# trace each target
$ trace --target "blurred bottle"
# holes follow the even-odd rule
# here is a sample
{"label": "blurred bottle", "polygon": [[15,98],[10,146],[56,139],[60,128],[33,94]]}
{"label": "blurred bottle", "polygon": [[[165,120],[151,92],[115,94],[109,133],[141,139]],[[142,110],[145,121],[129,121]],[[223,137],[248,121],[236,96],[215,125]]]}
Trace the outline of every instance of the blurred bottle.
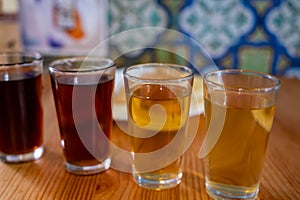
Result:
{"label": "blurred bottle", "polygon": [[[21,28],[23,44],[24,49],[27,50],[39,51],[47,57],[57,57],[76,56],[78,55],[85,56],[101,42],[108,37],[108,0],[25,0],[19,0],[19,19],[21,24]],[[108,46],[105,46],[98,55],[106,56],[108,53]]]}

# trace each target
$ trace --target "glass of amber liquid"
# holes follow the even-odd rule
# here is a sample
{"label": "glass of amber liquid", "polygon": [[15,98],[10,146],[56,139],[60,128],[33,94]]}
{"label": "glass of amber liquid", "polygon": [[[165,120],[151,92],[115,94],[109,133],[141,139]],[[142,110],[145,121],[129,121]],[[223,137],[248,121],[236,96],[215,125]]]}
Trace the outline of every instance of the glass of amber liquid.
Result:
{"label": "glass of amber liquid", "polygon": [[109,144],[109,140],[112,128],[112,118],[111,99],[114,86],[115,65],[112,60],[103,58],[85,58],[78,57],[74,58],[68,58],[54,61],[50,64],[49,69],[51,76],[52,87],[55,103],[61,138],[61,144],[66,162],[65,165],[68,172],[79,175],[87,175],[99,173],[109,168],[111,161]]}
{"label": "glass of amber liquid", "polygon": [[241,70],[221,70],[207,73],[203,78],[204,82],[205,114],[205,126],[206,134],[201,152],[205,156],[204,161],[205,165],[206,187],[207,192],[213,199],[255,199],[259,190],[259,184],[264,162],[266,149],[275,111],[275,102],[277,93],[280,87],[280,81],[275,77],[267,74]]}
{"label": "glass of amber liquid", "polygon": [[187,134],[187,126],[189,115],[189,108],[194,74],[191,68],[183,66],[171,64],[148,63],[128,67],[124,71],[124,76],[128,115],[129,132],[131,143],[131,149],[133,161],[133,177],[135,182],[142,187],[158,190],[175,187],[181,182],[182,172],[183,153]]}
{"label": "glass of amber liquid", "polygon": [[14,163],[36,160],[40,158],[44,153],[43,140],[43,122],[42,91],[43,85],[42,79],[43,69],[43,62],[42,57],[39,53],[27,52],[8,52],[4,53],[0,53],[0,159],[5,162]]}

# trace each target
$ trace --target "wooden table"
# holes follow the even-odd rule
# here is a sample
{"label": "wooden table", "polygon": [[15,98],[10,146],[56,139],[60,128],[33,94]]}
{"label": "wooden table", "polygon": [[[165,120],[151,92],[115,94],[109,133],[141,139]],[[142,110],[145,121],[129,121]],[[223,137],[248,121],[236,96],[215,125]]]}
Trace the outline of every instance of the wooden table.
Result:
{"label": "wooden table", "polygon": [[[59,132],[50,84],[49,76],[45,76],[44,101],[44,113],[45,111],[44,129],[45,135],[44,142],[46,150],[45,155],[38,161],[20,164],[8,164],[0,163],[0,199],[85,199],[156,199],[188,199],[209,199],[205,191],[203,164],[197,155],[202,141],[203,116],[200,117],[200,122],[199,127],[195,127],[195,117],[191,119],[190,128],[198,128],[198,134],[192,145],[185,154],[184,173],[183,179],[180,185],[172,189],[160,191],[154,191],[138,187],[132,180],[131,174],[110,169],[100,174],[91,176],[78,176],[70,174],[65,171],[63,155],[60,146]],[[259,199],[300,199],[300,106],[300,80],[282,79],[282,87],[278,99],[278,105],[274,123],[269,142],[259,195]],[[114,134],[120,134],[118,127],[114,125]]]}

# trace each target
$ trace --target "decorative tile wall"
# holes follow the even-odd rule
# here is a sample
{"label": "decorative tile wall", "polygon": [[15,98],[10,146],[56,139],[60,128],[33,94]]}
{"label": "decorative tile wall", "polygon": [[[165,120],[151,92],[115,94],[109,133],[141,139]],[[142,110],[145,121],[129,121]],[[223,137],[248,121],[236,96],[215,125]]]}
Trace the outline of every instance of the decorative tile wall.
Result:
{"label": "decorative tile wall", "polygon": [[[127,30],[144,27],[158,27],[175,30],[195,40],[201,44],[211,57],[217,66],[221,68],[238,68],[255,70],[270,73],[276,75],[296,76],[300,77],[300,0],[294,0],[191,0],[140,0],[136,1],[132,0],[109,0],[109,13],[110,35],[114,35]],[[142,35],[129,37],[111,44],[112,53],[118,53],[119,49],[130,48],[131,45],[148,42],[153,43],[158,41],[162,41],[169,36],[164,35],[163,32],[152,36]],[[122,55],[119,60],[124,63],[137,62],[142,62],[149,60],[149,52],[145,51],[139,51],[132,54]],[[174,42],[174,48],[182,48],[189,59],[197,59],[197,53],[191,46],[189,40],[183,40]],[[155,51],[150,53],[150,57],[155,58],[163,56],[166,52],[157,52]],[[175,38],[172,40],[181,40]]]}

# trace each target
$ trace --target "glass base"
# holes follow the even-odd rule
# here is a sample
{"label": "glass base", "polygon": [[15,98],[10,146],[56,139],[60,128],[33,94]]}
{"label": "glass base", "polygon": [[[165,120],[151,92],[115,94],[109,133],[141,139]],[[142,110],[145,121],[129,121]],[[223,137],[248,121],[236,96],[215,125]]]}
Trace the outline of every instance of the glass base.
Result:
{"label": "glass base", "polygon": [[71,164],[66,162],[65,166],[67,171],[73,174],[80,175],[91,175],[99,173],[104,171],[108,169],[109,169],[111,162],[111,158],[107,159],[103,162],[95,165],[87,166],[80,166]]}
{"label": "glass base", "polygon": [[210,181],[207,180],[206,183],[206,190],[209,196],[216,200],[233,199],[238,199],[249,200],[256,199],[259,189],[258,185],[255,187],[242,187],[230,185],[223,184],[217,183]]}
{"label": "glass base", "polygon": [[11,155],[0,152],[0,160],[4,162],[11,163],[17,163],[22,162],[33,161],[38,159],[43,156],[44,151],[44,147],[42,146],[41,146],[37,148],[32,152],[26,153],[25,154]]}
{"label": "glass base", "polygon": [[175,175],[173,174],[157,175],[150,173],[143,173],[141,174],[137,173],[133,173],[133,177],[135,182],[141,187],[150,189],[159,190],[172,188],[178,185],[181,181],[182,176],[182,172],[178,173],[180,174]]}

